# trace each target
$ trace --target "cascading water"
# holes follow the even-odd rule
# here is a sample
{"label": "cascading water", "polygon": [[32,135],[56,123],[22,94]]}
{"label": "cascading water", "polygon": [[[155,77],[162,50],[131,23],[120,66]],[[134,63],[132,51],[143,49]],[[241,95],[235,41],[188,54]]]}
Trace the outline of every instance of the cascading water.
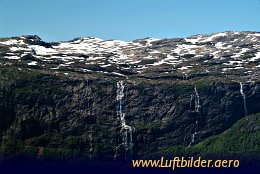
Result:
{"label": "cascading water", "polygon": [[125,154],[125,160],[131,159],[132,158],[133,144],[133,131],[134,129],[130,126],[126,124],[125,115],[124,111],[123,110],[123,103],[125,95],[124,91],[125,87],[123,81],[119,81],[118,83],[117,81],[117,94],[116,98],[117,102],[117,115],[120,120],[120,128],[121,126],[120,133],[121,141],[122,143],[118,145],[115,149],[116,152],[114,158],[116,159],[118,152],[117,153],[118,149],[122,146],[124,148]]}
{"label": "cascading water", "polygon": [[195,108],[196,112],[200,112],[201,105],[200,104],[200,97],[197,90],[196,85],[194,89],[195,95]]}
{"label": "cascading water", "polygon": [[[192,109],[192,101],[194,101],[195,106],[194,108],[197,113],[200,114],[201,107],[200,102],[200,97],[198,92],[196,86],[194,88],[194,92],[192,95],[191,93],[190,106]],[[194,144],[197,133],[198,125],[199,122],[197,117],[196,119],[195,124],[195,129],[193,134],[192,135],[191,141],[189,146],[192,146],[190,145]]]}
{"label": "cascading water", "polygon": [[242,95],[243,101],[244,113],[246,117],[248,114],[246,102],[246,97],[244,93],[243,87],[243,83],[241,81],[240,84],[240,94]]}
{"label": "cascading water", "polygon": [[87,80],[87,90],[86,88],[87,92],[86,90],[87,94],[87,105],[88,115],[92,114],[91,113],[90,103],[91,89],[89,84],[89,80]]}
{"label": "cascading water", "polygon": [[91,126],[91,130],[88,138],[89,138],[90,145],[89,154],[89,159],[92,160],[93,152],[93,131]]}

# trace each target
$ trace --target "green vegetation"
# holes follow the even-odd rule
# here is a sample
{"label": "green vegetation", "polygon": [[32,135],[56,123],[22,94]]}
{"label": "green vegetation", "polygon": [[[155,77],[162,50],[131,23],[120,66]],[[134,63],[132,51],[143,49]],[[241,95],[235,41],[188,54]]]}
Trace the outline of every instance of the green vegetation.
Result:
{"label": "green vegetation", "polygon": [[[192,156],[215,157],[232,157],[259,156],[260,152],[260,114],[257,114],[243,118],[227,131],[219,135],[213,136],[191,147],[176,146],[162,150],[153,154],[149,154],[144,158],[154,158],[162,156],[168,157],[177,156]],[[7,154],[13,155],[22,154],[30,157],[34,157],[40,154],[41,158],[49,158],[62,159],[79,157],[86,154],[86,150],[88,147],[88,142],[86,142],[82,136],[64,136],[52,134],[46,134],[41,136],[26,140],[26,142],[19,141],[11,137],[4,137],[4,138],[0,147],[0,155]],[[141,127],[138,127],[138,129],[156,129],[159,125],[155,124]]]}
{"label": "green vegetation", "polygon": [[32,146],[44,147],[48,145],[50,143],[52,136],[51,134],[45,134],[38,137],[35,137],[27,140],[28,144],[30,144]]}
{"label": "green vegetation", "polygon": [[[209,86],[209,81],[204,79],[200,79],[194,82],[196,83],[194,84],[198,90],[200,90],[204,89]],[[210,83],[212,83],[211,81]]]}
{"label": "green vegetation", "polygon": [[140,124],[135,126],[135,129],[138,130],[149,130],[154,131],[159,130],[161,125],[159,124],[161,123],[155,122],[157,123],[147,124],[143,125],[142,123],[142,125]]}
{"label": "green vegetation", "polygon": [[260,156],[260,114],[252,115],[244,118],[239,121],[235,124],[229,129],[221,134],[213,136],[191,147],[176,146],[168,148],[147,156],[144,158],[155,158],[163,156],[167,157],[178,156],[192,156],[215,157],[223,158],[228,157],[237,157],[241,158],[246,157],[259,158]]}
{"label": "green vegetation", "polygon": [[6,137],[3,138],[0,148],[0,155],[3,154],[11,154],[13,155],[17,153],[22,151],[23,149],[23,143],[21,141],[14,139],[16,138],[6,136]]}
{"label": "green vegetation", "polygon": [[190,92],[194,90],[194,87],[191,85],[183,85],[175,84],[171,86],[172,92],[175,93],[181,93]]}
{"label": "green vegetation", "polygon": [[46,159],[46,158],[57,159],[66,159],[70,158],[77,157],[81,156],[83,154],[77,149],[70,149],[54,148],[42,148],[42,151],[41,158]]}
{"label": "green vegetation", "polygon": [[44,135],[37,137],[29,139],[24,142],[20,140],[16,140],[15,138],[7,136],[5,137],[0,145],[0,156],[7,156],[11,157],[24,156],[36,158],[37,157],[44,159],[48,158],[59,159],[77,158],[85,154],[85,144],[89,143],[85,142],[82,136],[70,136],[64,137],[60,135],[50,134],[44,134]]}
{"label": "green vegetation", "polygon": [[227,154],[231,155],[248,154],[260,154],[260,114],[256,114],[258,115],[249,116],[244,118],[239,121],[231,128],[225,132],[219,135],[211,137],[204,141],[196,145],[191,149],[196,152],[197,152],[202,155],[211,155],[209,154],[223,155],[223,156]]}
{"label": "green vegetation", "polygon": [[9,82],[19,80],[25,80],[29,78],[29,77],[34,73],[27,70],[20,69],[16,67],[8,65],[1,65],[0,63],[0,82]]}

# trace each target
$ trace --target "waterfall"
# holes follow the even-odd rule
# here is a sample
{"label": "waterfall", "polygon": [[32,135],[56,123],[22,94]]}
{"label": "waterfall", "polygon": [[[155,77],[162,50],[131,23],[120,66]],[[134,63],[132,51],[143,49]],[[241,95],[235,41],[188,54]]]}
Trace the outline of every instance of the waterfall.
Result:
{"label": "waterfall", "polygon": [[118,106],[117,111],[117,115],[120,119],[121,123],[121,127],[123,125],[125,125],[125,113],[123,111],[123,103],[124,95],[124,91],[125,85],[124,87],[123,81],[119,81],[117,84],[117,94],[116,99],[118,103],[117,102]]}
{"label": "waterfall", "polygon": [[116,98],[117,102],[117,115],[120,120],[120,130],[121,144],[118,145],[115,149],[116,153],[114,157],[116,159],[118,151],[118,150],[121,146],[124,148],[125,154],[125,160],[131,159],[132,158],[133,144],[133,131],[134,129],[130,126],[126,124],[125,115],[123,108],[125,93],[124,94],[125,87],[123,81],[119,81],[118,83],[117,81],[117,94]]}
{"label": "waterfall", "polygon": [[193,132],[192,137],[189,147],[190,146],[195,142],[195,133],[194,134]]}
{"label": "waterfall", "polygon": [[240,94],[242,95],[243,101],[244,113],[246,117],[248,114],[246,102],[246,97],[244,93],[243,87],[243,83],[241,81],[240,84]]}
{"label": "waterfall", "polygon": [[189,146],[193,146],[191,145],[195,143],[195,138],[197,134],[198,121],[196,121],[195,124],[195,130],[193,134],[192,135],[191,141],[189,145]]}
{"label": "waterfall", "polygon": [[90,115],[91,115],[91,108],[92,106],[90,104],[91,99],[90,101],[91,97],[91,88],[89,84],[89,80],[87,80],[87,86],[86,90],[87,98],[87,107],[86,105],[87,110],[87,114]]}
{"label": "waterfall", "polygon": [[89,154],[90,152],[89,156],[89,159],[92,160],[93,152],[93,131],[91,126],[91,130],[88,138],[89,138],[90,145]]}
{"label": "waterfall", "polygon": [[[192,109],[192,106],[195,106],[194,108],[197,113],[200,114],[201,107],[200,102],[200,97],[198,92],[196,86],[194,87],[194,91],[191,95],[190,102],[190,106]],[[199,123],[198,119],[196,116],[195,127],[193,135],[192,133],[191,141],[189,145],[190,146],[195,143],[195,139],[197,134],[198,127],[198,123]],[[192,103],[194,100],[194,105]]]}
{"label": "waterfall", "polygon": [[[191,95],[190,100],[190,108],[193,108],[193,105],[195,107],[195,111],[199,113],[201,108],[200,101],[200,97],[198,92],[196,86],[194,87],[194,91]],[[194,105],[193,103],[194,100]]]}
{"label": "waterfall", "polygon": [[91,124],[90,129],[88,132],[88,127],[89,127],[87,123],[86,124],[86,119],[90,114],[90,103],[91,89],[89,85],[89,81],[90,80],[86,79],[86,87],[84,93],[84,97],[87,98],[87,101],[84,101],[84,121],[85,119],[84,123],[85,131],[84,137],[85,141],[88,141],[89,143],[89,151],[88,149],[89,155],[88,154],[89,160],[92,160],[93,156],[94,149],[93,142],[94,138],[93,140],[93,128]]}
{"label": "waterfall", "polygon": [[201,107],[200,102],[200,97],[197,90],[196,85],[194,89],[195,95],[195,108],[196,112],[199,112]]}

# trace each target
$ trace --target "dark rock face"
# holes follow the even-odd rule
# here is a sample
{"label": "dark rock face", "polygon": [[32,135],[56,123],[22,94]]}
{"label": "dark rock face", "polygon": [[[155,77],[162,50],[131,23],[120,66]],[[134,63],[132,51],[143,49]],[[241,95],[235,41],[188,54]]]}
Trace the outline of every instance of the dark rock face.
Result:
{"label": "dark rock face", "polygon": [[225,132],[239,120],[247,115],[260,113],[260,89],[259,85],[260,59],[260,33],[254,32],[225,32],[208,35],[197,35],[186,38],[168,39],[159,39],[149,38],[128,42],[113,40],[106,41],[96,38],[79,38],[66,42],[46,43],[37,36],[27,36],[8,38],[0,38],[0,155],[4,159],[10,156],[28,156],[40,159],[49,159],[59,157],[63,159],[106,160],[124,161],[133,158],[144,158],[159,151],[167,151],[170,147],[180,146],[184,148],[193,147],[202,141],[212,136]]}
{"label": "dark rock face", "polygon": [[11,94],[10,88],[9,90],[8,87],[2,86],[1,92],[1,96],[0,113],[1,122],[0,123],[0,131],[4,131],[9,128],[9,127],[13,122],[15,118],[15,114],[14,109],[12,103],[13,103],[12,98],[9,97]]}
{"label": "dark rock face", "polygon": [[[6,85],[1,85],[0,115],[1,121],[1,134],[10,136],[24,141],[27,146],[53,148],[64,148],[63,142],[71,137],[79,137],[77,144],[71,144],[68,148],[74,147],[80,151],[93,159],[103,158],[113,160],[116,152],[116,147],[122,143],[122,136],[120,133],[120,120],[117,115],[117,89],[116,84],[118,80],[114,79],[92,79],[82,80],[59,78],[48,75],[36,77],[27,81],[23,81],[11,84],[7,87]],[[134,128],[133,137],[133,158],[140,158],[145,156],[150,153],[176,145],[188,146],[199,142],[213,135],[221,133],[229,128],[238,120],[244,117],[243,99],[240,92],[239,83],[228,83],[214,82],[207,84],[194,84],[185,81],[180,83],[171,81],[160,83],[145,81],[139,82],[132,80],[125,80],[124,98],[122,107],[125,114],[126,124]],[[260,113],[260,108],[259,104],[260,96],[260,90],[259,83],[246,83],[244,86],[244,91],[246,98],[247,109],[249,114]],[[122,147],[117,149],[118,159],[124,158],[125,151]],[[48,140],[35,140],[46,135],[50,136]],[[50,139],[58,135],[62,140]],[[196,94],[194,90],[195,85],[199,98],[194,97]],[[198,104],[195,100],[199,100],[200,107],[197,110]]]}

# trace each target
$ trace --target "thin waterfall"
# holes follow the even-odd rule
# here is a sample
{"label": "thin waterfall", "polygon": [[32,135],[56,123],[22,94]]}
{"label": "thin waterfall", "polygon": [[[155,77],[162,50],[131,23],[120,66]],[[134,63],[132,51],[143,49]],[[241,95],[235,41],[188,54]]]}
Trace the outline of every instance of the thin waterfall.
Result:
{"label": "thin waterfall", "polygon": [[118,103],[117,115],[120,119],[121,123],[121,125],[125,125],[125,113],[123,111],[123,100],[125,95],[124,92],[125,85],[124,87],[123,81],[119,81],[117,84],[117,94],[116,99]]}
{"label": "thin waterfall", "polygon": [[89,86],[89,82],[87,79],[87,95],[88,93],[87,98],[87,103],[88,115],[90,115],[90,95],[91,91],[89,90],[91,90]]}
{"label": "thin waterfall", "polygon": [[90,145],[89,154],[89,159],[92,160],[93,152],[93,133],[92,126],[90,132],[88,139],[89,138]]}
{"label": "thin waterfall", "polygon": [[118,83],[117,81],[117,94],[116,98],[118,107],[117,108],[117,115],[120,120],[120,127],[121,127],[120,131],[120,135],[122,143],[118,145],[115,149],[116,152],[114,158],[116,159],[118,153],[118,149],[122,146],[124,148],[125,154],[125,160],[131,159],[132,158],[133,148],[133,128],[130,126],[126,124],[124,109],[123,107],[125,95],[125,87],[123,81],[119,81]]}
{"label": "thin waterfall", "polygon": [[244,113],[246,117],[248,114],[246,102],[246,97],[244,93],[243,84],[244,83],[240,82],[240,94],[242,95],[243,101]]}
{"label": "thin waterfall", "polygon": [[[194,87],[194,91],[191,95],[190,102],[190,106],[192,109],[192,105],[195,106],[194,108],[196,113],[200,114],[201,109],[200,98],[199,94],[197,90],[196,86]],[[195,127],[193,135],[192,133],[191,141],[189,145],[190,146],[195,143],[197,132],[198,128],[198,124],[199,122],[197,117],[196,116]],[[194,100],[194,105],[192,103]]]}
{"label": "thin waterfall", "polygon": [[200,102],[200,97],[197,90],[196,85],[194,89],[195,95],[195,108],[196,112],[199,112],[201,107]]}

